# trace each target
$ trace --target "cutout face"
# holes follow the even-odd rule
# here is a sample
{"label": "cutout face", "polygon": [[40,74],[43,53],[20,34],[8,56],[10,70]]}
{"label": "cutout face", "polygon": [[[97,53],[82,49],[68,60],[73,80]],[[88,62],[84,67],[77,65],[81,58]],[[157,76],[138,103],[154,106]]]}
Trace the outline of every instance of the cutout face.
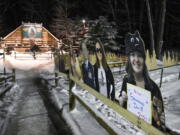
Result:
{"label": "cutout face", "polygon": [[132,68],[135,74],[136,73],[142,73],[143,72],[144,60],[142,54],[138,52],[133,52],[131,53],[130,54],[130,61]]}
{"label": "cutout face", "polygon": [[102,53],[103,51],[99,43],[97,41],[96,46],[96,52],[97,56],[100,61],[102,60]]}

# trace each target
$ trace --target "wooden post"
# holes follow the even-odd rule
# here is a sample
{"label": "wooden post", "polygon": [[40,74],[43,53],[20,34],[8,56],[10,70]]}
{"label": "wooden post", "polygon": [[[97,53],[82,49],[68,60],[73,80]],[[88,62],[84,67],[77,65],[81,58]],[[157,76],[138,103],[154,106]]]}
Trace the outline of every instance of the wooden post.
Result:
{"label": "wooden post", "polygon": [[51,60],[53,56],[53,52],[51,52]]}
{"label": "wooden post", "polygon": [[59,86],[58,85],[58,77],[57,79],[58,75],[55,71],[55,87]]}
{"label": "wooden post", "polygon": [[6,88],[7,81],[6,72],[6,68],[4,66],[4,73],[5,77],[4,75],[5,79],[5,86]]}
{"label": "wooden post", "polygon": [[5,50],[3,53],[3,60],[5,60]]}
{"label": "wooden post", "polygon": [[151,50],[149,51],[153,51],[154,49],[154,33],[153,26],[152,22],[151,13],[150,7],[149,0],[145,0],[147,9],[147,14],[149,26],[150,32],[150,39],[151,45],[150,43]]}
{"label": "wooden post", "polygon": [[178,79],[180,79],[180,72],[179,70],[179,75]]}
{"label": "wooden post", "polygon": [[33,55],[34,59],[36,59],[36,55],[34,50]]}
{"label": "wooden post", "polygon": [[163,69],[162,67],[161,72],[160,83],[160,87],[161,89],[162,81],[163,73]]}
{"label": "wooden post", "polygon": [[72,92],[72,88],[73,88],[75,84],[74,81],[71,80],[69,76],[69,110],[72,111],[75,107],[75,98]]}
{"label": "wooden post", "polygon": [[13,82],[15,82],[16,78],[15,73],[15,69],[12,70],[13,76]]}
{"label": "wooden post", "polygon": [[121,62],[120,65],[120,69],[119,74],[121,74]]}
{"label": "wooden post", "polygon": [[4,65],[4,75],[6,75],[6,67]]}

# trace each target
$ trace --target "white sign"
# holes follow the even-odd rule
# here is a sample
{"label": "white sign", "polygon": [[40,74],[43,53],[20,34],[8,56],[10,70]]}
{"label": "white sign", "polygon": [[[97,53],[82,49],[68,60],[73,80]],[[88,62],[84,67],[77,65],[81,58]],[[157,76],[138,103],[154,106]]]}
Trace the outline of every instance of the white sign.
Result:
{"label": "white sign", "polygon": [[127,83],[127,97],[128,95],[127,107],[128,111],[129,111],[136,115],[142,119],[150,124],[152,123],[152,119],[151,104],[151,93],[148,91],[140,87],[138,87],[134,85]]}

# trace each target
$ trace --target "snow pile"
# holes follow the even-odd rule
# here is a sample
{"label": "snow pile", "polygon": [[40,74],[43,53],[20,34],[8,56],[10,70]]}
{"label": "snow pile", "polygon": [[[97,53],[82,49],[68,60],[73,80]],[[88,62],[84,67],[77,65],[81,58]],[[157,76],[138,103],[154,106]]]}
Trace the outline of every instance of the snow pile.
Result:
{"label": "snow pile", "polygon": [[111,72],[114,73],[116,72],[125,73],[125,66],[120,66],[122,67],[118,66],[120,67],[115,67],[111,68]]}
{"label": "snow pile", "polygon": [[[166,83],[171,81],[174,80],[178,80],[178,75],[176,74],[177,75],[173,74],[172,75],[168,75],[168,76],[162,78],[162,83]],[[160,78],[155,80],[154,80],[158,85],[160,82]]]}
{"label": "snow pile", "polygon": [[157,66],[162,67],[164,66],[163,61],[162,61],[158,59],[156,59]]}
{"label": "snow pile", "polygon": [[[12,51],[11,56],[11,57],[21,60],[34,59],[33,53],[31,52],[18,52]],[[41,52],[35,52],[35,58],[38,59],[44,60],[48,59],[52,59],[53,57],[52,51],[51,53],[50,51],[48,52],[39,53]]]}
{"label": "snow pile", "polygon": [[79,89],[74,89],[74,93],[80,97],[95,113],[96,111],[96,115],[97,115],[101,118],[107,123],[112,127],[112,129],[116,131],[116,133],[122,134],[123,133],[136,135],[136,134],[140,135],[144,135],[145,133],[137,127],[135,126],[127,120],[114,111],[102,102],[94,97],[94,96],[89,93],[88,92],[88,91],[77,88]]}
{"label": "snow pile", "polygon": [[179,105],[180,101],[179,97],[180,95],[180,90],[179,83],[180,85],[180,80],[175,80],[177,81],[170,82],[163,84],[161,89],[162,91],[162,95],[164,98],[166,119],[166,126],[173,130],[174,131],[180,134],[180,129],[179,131],[180,123],[180,103]]}
{"label": "snow pile", "polygon": [[[164,68],[163,70],[163,74],[162,83],[165,83],[173,81],[178,80],[180,70],[180,66],[172,66],[174,67]],[[150,71],[149,73],[152,80],[153,80],[158,84],[160,83],[161,71],[162,70],[156,70],[154,71]]]}
{"label": "snow pile", "polygon": [[[54,60],[50,58],[46,59],[40,59],[38,58],[34,60],[35,59],[15,59],[14,57],[7,55],[6,54],[6,58],[5,62],[2,60],[0,60],[1,71],[3,66],[4,67],[5,66],[7,68],[12,69],[12,68],[25,71],[30,71],[28,70],[43,72],[47,71],[52,72],[54,71]],[[28,54],[22,54],[22,57],[26,58],[24,57]],[[48,54],[44,54],[45,56]],[[41,55],[43,55],[42,53]]]}
{"label": "snow pile", "polygon": [[7,118],[8,120],[8,115],[10,115],[17,106],[17,100],[18,100],[20,96],[18,95],[21,95],[22,91],[16,83],[8,92],[6,92],[4,96],[2,96],[4,97],[0,99],[0,131],[1,131],[0,133],[3,132],[3,129],[7,128],[3,126],[7,125],[6,124]]}

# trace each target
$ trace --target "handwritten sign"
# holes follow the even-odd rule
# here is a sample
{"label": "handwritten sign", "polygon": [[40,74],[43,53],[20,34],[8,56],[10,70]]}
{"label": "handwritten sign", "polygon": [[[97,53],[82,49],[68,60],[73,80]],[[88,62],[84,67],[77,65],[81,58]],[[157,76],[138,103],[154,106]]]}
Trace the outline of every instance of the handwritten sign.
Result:
{"label": "handwritten sign", "polygon": [[128,95],[127,107],[128,111],[129,111],[136,115],[145,121],[151,124],[152,123],[151,104],[151,93],[148,91],[140,87],[138,87],[134,85],[127,83],[127,97]]}

